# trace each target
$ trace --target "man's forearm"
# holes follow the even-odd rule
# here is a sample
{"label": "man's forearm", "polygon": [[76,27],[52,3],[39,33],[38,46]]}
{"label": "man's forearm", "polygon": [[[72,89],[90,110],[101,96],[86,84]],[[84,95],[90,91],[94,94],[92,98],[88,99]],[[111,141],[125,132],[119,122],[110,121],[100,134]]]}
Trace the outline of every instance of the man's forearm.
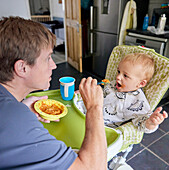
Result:
{"label": "man's forearm", "polygon": [[[90,109],[86,115],[86,129],[85,138],[83,142],[82,147],[79,153],[79,158],[80,156],[81,160],[88,163],[90,167],[88,168],[93,169],[102,169],[100,170],[106,169],[107,161],[107,145],[105,132],[104,123],[103,119],[102,108],[98,106],[95,107]],[[96,113],[97,111],[97,115]],[[89,163],[90,161],[90,165]]]}

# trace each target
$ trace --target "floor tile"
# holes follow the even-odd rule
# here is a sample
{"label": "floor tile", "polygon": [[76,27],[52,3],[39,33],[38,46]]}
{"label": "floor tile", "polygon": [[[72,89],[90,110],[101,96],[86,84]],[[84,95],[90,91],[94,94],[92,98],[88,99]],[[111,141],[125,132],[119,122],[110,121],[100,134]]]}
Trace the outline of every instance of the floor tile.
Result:
{"label": "floor tile", "polygon": [[142,150],[145,148],[140,144],[135,144],[134,146],[133,144],[133,148],[132,151],[128,154],[127,159],[128,160],[132,157],[137,154]]}
{"label": "floor tile", "polygon": [[[168,118],[164,120],[164,122],[158,127],[161,129],[165,131],[165,132],[169,132],[169,116]],[[169,112],[168,113],[169,115]]]}
{"label": "floor tile", "polygon": [[168,165],[159,159],[154,155],[147,150],[145,150],[139,154],[132,159],[127,162],[134,170],[168,170]]}
{"label": "floor tile", "polygon": [[65,57],[65,53],[63,52],[59,52],[55,51],[52,55],[52,58],[55,63],[55,64],[59,64],[65,62],[66,61]]}
{"label": "floor tile", "polygon": [[[140,144],[134,144],[133,146],[133,150],[132,148],[131,152],[129,152],[126,158],[126,160],[128,160],[132,157],[137,154],[142,150],[145,148],[146,147],[144,147]],[[119,156],[123,156],[125,152],[121,152],[117,155]]]}
{"label": "floor tile", "polygon": [[[166,132],[169,132],[169,117],[168,118],[164,120],[164,121],[159,127]],[[169,115],[169,103],[167,106],[166,104],[163,108],[163,110],[165,110],[168,114]]]}
{"label": "floor tile", "polygon": [[148,146],[149,145],[153,142],[158,139],[163,135],[164,135],[164,131],[163,133],[162,131],[158,129],[158,130],[153,133],[149,134],[144,134],[143,138],[141,142],[144,146]]}
{"label": "floor tile", "polygon": [[168,101],[169,103],[169,97],[162,99],[159,104],[160,107],[160,105],[163,106],[164,104],[164,106],[168,104],[169,105]]}
{"label": "floor tile", "polygon": [[155,153],[159,156],[169,164],[169,134],[168,134],[163,137],[161,139],[150,146],[149,149]]}

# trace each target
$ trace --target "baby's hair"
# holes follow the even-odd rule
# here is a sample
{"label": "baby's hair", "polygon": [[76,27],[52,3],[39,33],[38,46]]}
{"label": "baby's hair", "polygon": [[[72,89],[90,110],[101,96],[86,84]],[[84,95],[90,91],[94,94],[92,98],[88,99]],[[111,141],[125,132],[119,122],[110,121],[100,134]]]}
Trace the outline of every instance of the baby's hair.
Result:
{"label": "baby's hair", "polygon": [[124,57],[121,61],[121,62],[125,62],[128,61],[132,63],[133,65],[137,63],[137,64],[141,64],[143,68],[143,73],[145,74],[145,78],[147,81],[148,83],[149,81],[153,76],[155,69],[155,64],[154,60],[150,55],[142,53],[130,53],[132,54],[128,54],[125,56]]}

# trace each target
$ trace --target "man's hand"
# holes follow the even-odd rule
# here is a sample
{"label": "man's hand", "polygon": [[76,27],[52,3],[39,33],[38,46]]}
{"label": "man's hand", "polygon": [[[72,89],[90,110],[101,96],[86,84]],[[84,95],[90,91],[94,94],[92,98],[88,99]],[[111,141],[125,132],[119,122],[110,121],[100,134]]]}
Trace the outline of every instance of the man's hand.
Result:
{"label": "man's hand", "polygon": [[[29,107],[32,112],[34,112],[38,119],[38,120],[46,123],[50,123],[50,120],[46,120],[42,118],[39,114],[39,113],[36,112],[34,108],[34,103],[39,100],[43,99],[47,99],[49,97],[47,96],[43,96],[39,97],[35,96],[32,96],[28,98],[23,100],[22,103],[23,103]],[[56,122],[60,121],[58,120],[60,119],[56,120]]]}
{"label": "man's hand", "polygon": [[80,95],[81,93],[82,98],[87,110],[88,110],[92,107],[99,106],[101,110],[103,106],[103,92],[101,87],[97,85],[97,81],[96,79],[92,79],[90,76],[88,79],[84,78],[82,79],[80,84],[79,87]]}

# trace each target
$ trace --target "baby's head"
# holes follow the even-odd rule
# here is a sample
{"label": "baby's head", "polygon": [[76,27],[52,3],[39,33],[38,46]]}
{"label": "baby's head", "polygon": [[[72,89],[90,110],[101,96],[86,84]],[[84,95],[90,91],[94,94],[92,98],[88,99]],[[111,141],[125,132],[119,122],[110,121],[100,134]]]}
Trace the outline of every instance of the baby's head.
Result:
{"label": "baby's head", "polygon": [[149,82],[152,77],[154,73],[155,68],[154,65],[154,59],[149,55],[142,53],[133,53],[125,56],[120,62],[118,68],[118,73],[116,79],[117,84],[116,86],[118,90],[118,91],[122,91],[124,92],[137,90],[139,88],[143,87]]}

